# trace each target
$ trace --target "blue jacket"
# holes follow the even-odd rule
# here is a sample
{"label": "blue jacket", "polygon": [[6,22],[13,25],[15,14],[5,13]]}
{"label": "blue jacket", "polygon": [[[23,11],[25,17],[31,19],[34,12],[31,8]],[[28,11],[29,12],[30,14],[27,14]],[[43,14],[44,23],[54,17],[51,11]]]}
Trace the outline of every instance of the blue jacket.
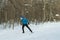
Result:
{"label": "blue jacket", "polygon": [[28,24],[28,19],[24,18],[21,20],[22,24]]}

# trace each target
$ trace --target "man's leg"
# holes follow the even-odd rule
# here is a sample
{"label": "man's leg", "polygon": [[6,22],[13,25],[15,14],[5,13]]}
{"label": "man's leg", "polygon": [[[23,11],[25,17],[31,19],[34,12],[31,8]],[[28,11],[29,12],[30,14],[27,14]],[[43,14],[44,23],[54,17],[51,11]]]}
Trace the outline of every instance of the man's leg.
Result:
{"label": "man's leg", "polygon": [[22,30],[24,34],[24,25],[22,25]]}
{"label": "man's leg", "polygon": [[32,31],[28,26],[28,25],[25,26],[28,28],[32,33]]}

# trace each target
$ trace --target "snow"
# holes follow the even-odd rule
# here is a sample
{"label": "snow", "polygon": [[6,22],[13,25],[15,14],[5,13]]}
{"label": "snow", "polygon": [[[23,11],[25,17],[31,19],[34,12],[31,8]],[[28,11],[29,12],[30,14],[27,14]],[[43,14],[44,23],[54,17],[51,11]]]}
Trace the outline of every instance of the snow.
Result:
{"label": "snow", "polygon": [[[47,23],[42,23],[35,25],[36,24],[31,24],[29,25],[30,27],[33,31],[33,33],[31,33],[25,26],[25,33],[22,33],[21,25],[16,25],[16,26],[13,31],[13,29],[5,29],[0,31],[0,40],[60,40],[60,22],[45,22]],[[0,24],[0,26],[1,26],[1,25]]]}
{"label": "snow", "polygon": [[56,16],[60,16],[59,14],[56,14]]}

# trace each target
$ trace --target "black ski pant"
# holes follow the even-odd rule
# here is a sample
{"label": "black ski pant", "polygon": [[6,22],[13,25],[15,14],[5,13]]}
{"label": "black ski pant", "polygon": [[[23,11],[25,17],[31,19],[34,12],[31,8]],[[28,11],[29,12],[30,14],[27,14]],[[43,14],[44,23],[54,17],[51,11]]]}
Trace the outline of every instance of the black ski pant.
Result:
{"label": "black ski pant", "polygon": [[25,25],[31,32],[33,31],[29,28],[28,24],[23,24],[22,27],[23,34],[25,32],[24,29]]}

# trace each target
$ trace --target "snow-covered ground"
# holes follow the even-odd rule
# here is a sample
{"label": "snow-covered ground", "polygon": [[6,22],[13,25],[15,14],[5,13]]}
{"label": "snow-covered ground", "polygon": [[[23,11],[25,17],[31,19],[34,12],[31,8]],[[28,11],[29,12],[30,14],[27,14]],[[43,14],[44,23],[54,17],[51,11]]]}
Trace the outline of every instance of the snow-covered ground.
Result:
{"label": "snow-covered ground", "polygon": [[[25,26],[25,33],[23,34],[22,32],[21,25],[16,26],[14,29],[15,30],[9,29],[0,30],[0,40],[60,40],[60,22],[47,22],[45,23],[41,23],[37,25],[31,24],[29,25],[30,27],[33,31],[33,33],[31,33]],[[1,25],[0,24],[0,26],[1,26]]]}

